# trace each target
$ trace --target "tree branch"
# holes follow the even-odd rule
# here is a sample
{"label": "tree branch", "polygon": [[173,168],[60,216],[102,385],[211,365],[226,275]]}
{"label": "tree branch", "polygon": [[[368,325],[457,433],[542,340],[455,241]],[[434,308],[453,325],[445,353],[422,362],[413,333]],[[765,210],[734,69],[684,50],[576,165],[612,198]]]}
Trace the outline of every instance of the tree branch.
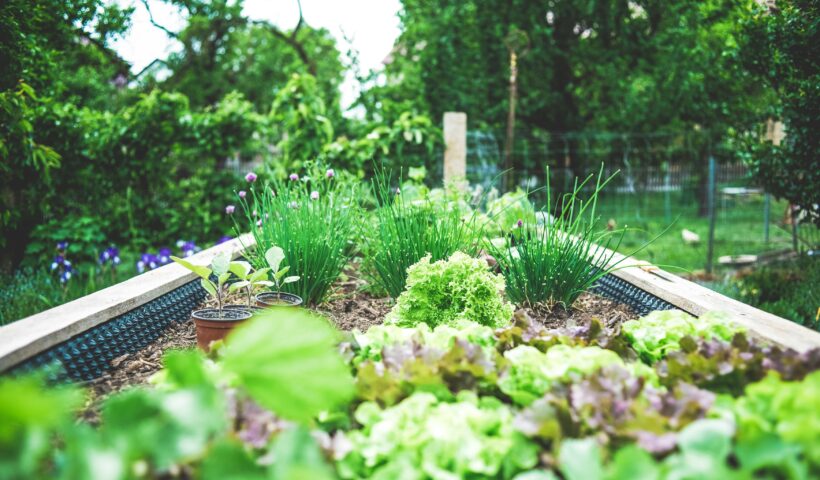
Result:
{"label": "tree branch", "polygon": [[101,39],[95,37],[83,30],[78,28],[75,32],[78,36],[87,41],[91,45],[92,45],[110,61],[117,68],[117,73],[123,75],[128,79],[130,76],[131,64],[118,55],[114,50],[105,45],[105,42]]}
{"label": "tree branch", "polygon": [[317,67],[315,62],[311,59],[302,43],[297,40],[297,33],[304,23],[304,19],[302,10],[301,1],[297,0],[297,4],[299,13],[299,19],[291,34],[287,35],[269,22],[265,21],[252,21],[253,24],[265,27],[269,31],[275,36],[279,38],[292,47],[299,57],[302,62],[307,68],[309,73],[315,77],[317,74]]}
{"label": "tree branch", "polygon": [[141,0],[141,2],[145,8],[149,16],[149,20],[152,25],[166,33],[169,36],[176,39],[180,39],[178,33],[172,31],[156,22],[153,16],[149,5],[147,0]]}

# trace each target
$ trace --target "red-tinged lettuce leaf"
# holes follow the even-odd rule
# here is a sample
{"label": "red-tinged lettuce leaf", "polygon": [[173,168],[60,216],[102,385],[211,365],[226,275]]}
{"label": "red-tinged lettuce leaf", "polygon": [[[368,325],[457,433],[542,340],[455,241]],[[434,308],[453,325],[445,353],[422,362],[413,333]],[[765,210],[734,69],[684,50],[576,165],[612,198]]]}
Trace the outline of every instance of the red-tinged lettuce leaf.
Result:
{"label": "red-tinged lettuce leaf", "polygon": [[607,444],[622,445],[637,442],[649,451],[655,453],[666,453],[674,449],[676,444],[674,433],[692,422],[704,417],[711,407],[714,395],[690,385],[681,385],[667,391],[658,391],[647,386],[642,378],[632,376],[626,369],[612,365],[573,383],[556,386],[517,415],[515,425],[525,435],[549,442],[559,441],[563,438],[575,438],[592,435]]}
{"label": "red-tinged lettuce leaf", "polygon": [[764,346],[752,341],[741,333],[734,336],[731,343],[716,339],[708,340],[685,337],[680,340],[680,350],[668,354],[666,358],[656,365],[656,369],[663,385],[672,386],[680,382],[690,383],[716,392],[740,396],[748,384],[761,380],[771,370],[777,371],[785,380],[800,380],[809,373],[820,368],[820,348],[803,353],[774,346]]}
{"label": "red-tinged lettuce leaf", "polygon": [[452,398],[455,393],[464,390],[491,391],[495,393],[495,385],[497,378],[497,363],[502,359],[495,352],[461,339],[457,338],[449,350],[444,351],[422,345],[415,340],[390,345],[383,348],[381,354],[382,361],[366,361],[359,365],[356,381],[358,396],[362,400],[375,401],[382,405],[393,405],[416,391],[424,391],[432,393],[439,398]]}

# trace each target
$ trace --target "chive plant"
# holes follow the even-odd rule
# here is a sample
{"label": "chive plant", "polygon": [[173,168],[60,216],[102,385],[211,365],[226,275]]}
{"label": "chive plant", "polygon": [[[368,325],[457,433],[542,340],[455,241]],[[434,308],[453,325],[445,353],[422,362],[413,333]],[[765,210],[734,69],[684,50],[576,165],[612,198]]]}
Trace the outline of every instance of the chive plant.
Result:
{"label": "chive plant", "polygon": [[285,257],[284,264],[301,274],[298,280],[283,286],[282,290],[300,296],[307,303],[316,305],[325,299],[332,284],[342,272],[352,253],[350,246],[358,210],[357,191],[346,184],[336,184],[329,172],[326,178],[318,180],[300,178],[295,174],[291,174],[287,181],[274,183],[260,188],[253,187],[239,199],[247,221],[245,228],[235,225],[237,232],[250,229],[256,241],[256,247],[247,252],[247,258],[256,269],[267,268],[265,253],[273,246],[281,246]]}
{"label": "chive plant", "polygon": [[[492,241],[489,250],[495,258],[506,281],[506,294],[517,305],[531,306],[539,304],[571,306],[582,292],[587,290],[599,279],[617,268],[627,256],[616,262],[612,262],[616,250],[622,241],[625,229],[618,232],[602,231],[595,227],[598,195],[617,173],[604,179],[603,166],[597,175],[592,174],[580,182],[576,177],[572,191],[562,196],[553,206],[548,172],[547,170],[546,212],[552,212],[543,226],[531,221],[522,222],[520,226],[501,243]],[[581,198],[582,190],[589,185],[592,191],[586,200]]]}
{"label": "chive plant", "polygon": [[389,176],[382,171],[377,171],[372,183],[378,204],[375,212],[376,226],[371,236],[368,248],[372,253],[372,263],[375,282],[395,299],[404,291],[407,277],[407,269],[429,254],[432,262],[448,258],[458,250],[473,255],[478,254],[483,236],[483,226],[478,220],[477,211],[465,214],[459,209],[442,209],[428,200],[409,202],[404,200],[399,189],[391,189]]}

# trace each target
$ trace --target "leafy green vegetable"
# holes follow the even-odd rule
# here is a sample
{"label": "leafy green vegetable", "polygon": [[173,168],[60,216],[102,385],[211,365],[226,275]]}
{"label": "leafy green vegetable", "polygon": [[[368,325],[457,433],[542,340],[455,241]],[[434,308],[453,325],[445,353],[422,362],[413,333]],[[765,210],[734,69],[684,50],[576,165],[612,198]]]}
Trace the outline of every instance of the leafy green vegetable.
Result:
{"label": "leafy green vegetable", "polygon": [[631,320],[623,323],[622,328],[624,333],[642,359],[648,363],[652,364],[663,358],[670,352],[680,349],[680,340],[686,336],[691,336],[709,339],[716,338],[728,341],[737,333],[744,331],[741,327],[734,325],[724,315],[713,312],[708,312],[697,319],[682,311],[676,310],[666,310],[664,311],[655,311],[637,320]]}
{"label": "leafy green vegetable", "polygon": [[451,325],[439,325],[432,329],[425,323],[420,323],[414,327],[402,327],[394,325],[375,325],[369,328],[366,333],[354,332],[354,337],[358,350],[353,363],[356,364],[363,359],[381,360],[382,348],[411,341],[444,351],[448,350],[458,338],[483,347],[494,347],[495,343],[494,333],[492,329],[472,321],[460,320]]}
{"label": "leafy green vegetable", "polygon": [[740,396],[748,384],[762,379],[770,369],[779,372],[785,380],[800,380],[808,373],[820,368],[820,348],[801,353],[791,349],[774,346],[762,346],[752,342],[742,333],[737,333],[730,343],[715,339],[709,340],[684,337],[679,341],[680,349],[672,352],[655,366],[662,383],[669,386],[682,382],[687,382],[720,393],[728,393],[734,396]]}
{"label": "leafy green vegetable", "polygon": [[400,326],[414,327],[421,322],[433,327],[443,324],[452,324],[460,320],[470,320],[487,326],[496,327],[508,324],[513,312],[513,306],[504,300],[502,293],[504,289],[504,278],[490,272],[486,262],[456,251],[448,259],[431,263],[429,254],[408,269],[407,288],[399,297],[396,304],[388,316],[387,321]]}
{"label": "leafy green vegetable", "polygon": [[820,469],[820,416],[818,416],[818,405],[820,405],[820,371],[816,371],[799,382],[782,381],[777,374],[771,373],[762,381],[749,385],[746,389],[746,395],[738,399],[734,405],[733,412],[738,428],[738,440],[748,442],[760,441],[771,435],[775,435],[785,441],[801,447],[806,459],[813,469]]}
{"label": "leafy green vegetable", "polygon": [[585,374],[592,373],[606,366],[620,366],[631,370],[638,375],[652,380],[656,378],[654,371],[640,363],[625,363],[615,352],[594,346],[586,347],[573,347],[565,345],[557,345],[550,348],[544,353],[532,346],[522,345],[504,353],[504,357],[510,362],[510,367],[501,377],[498,384],[501,390],[519,404],[528,405],[548,391],[554,383],[574,380]]}
{"label": "leafy green vegetable", "polygon": [[348,438],[353,448],[338,464],[338,471],[343,478],[474,478],[478,477],[511,478],[514,474],[534,467],[537,462],[536,447],[512,428],[512,411],[494,398],[478,398],[474,393],[462,392],[454,403],[441,402],[429,393],[416,393],[395,406],[384,409],[373,403],[364,403],[356,410],[355,417],[362,427],[349,433]]}
{"label": "leafy green vegetable", "polygon": [[240,385],[261,405],[286,418],[306,422],[319,413],[345,404],[353,395],[353,382],[348,368],[342,358],[334,349],[339,335],[325,320],[301,309],[268,309],[237,329],[229,336],[222,360],[224,370],[235,375]]}

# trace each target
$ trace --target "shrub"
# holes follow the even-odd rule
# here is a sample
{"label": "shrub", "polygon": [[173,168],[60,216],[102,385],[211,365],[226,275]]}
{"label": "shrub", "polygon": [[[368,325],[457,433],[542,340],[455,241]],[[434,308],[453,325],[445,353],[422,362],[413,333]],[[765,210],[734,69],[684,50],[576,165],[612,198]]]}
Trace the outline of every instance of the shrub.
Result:
{"label": "shrub", "polygon": [[397,303],[388,316],[388,321],[403,326],[414,326],[420,323],[425,323],[431,327],[443,324],[451,324],[461,320],[470,320],[487,326],[498,327],[508,323],[513,313],[513,306],[504,300],[502,293],[504,289],[504,281],[501,276],[491,273],[483,260],[477,259],[457,251],[447,259],[431,263],[431,256],[426,256],[419,262],[408,269],[407,288],[399,297]]}
{"label": "shrub", "polygon": [[375,273],[373,280],[393,298],[397,298],[405,289],[408,268],[427,255],[435,262],[449,257],[458,250],[473,255],[478,253],[483,230],[478,221],[478,214],[474,212],[465,215],[459,209],[439,210],[432,201],[424,200],[410,203],[403,198],[400,190],[390,189],[388,179],[383,175],[378,174],[373,184],[379,205],[376,211],[376,228],[367,247],[372,253],[372,269]]}
{"label": "shrub", "polygon": [[306,303],[317,305],[325,298],[332,284],[339,276],[352,254],[350,246],[358,211],[356,191],[344,185],[336,187],[334,177],[326,176],[322,179],[303,178],[274,183],[259,189],[250,188],[250,201],[240,198],[247,222],[243,229],[236,225],[237,235],[242,230],[250,230],[256,241],[256,247],[248,252],[248,259],[256,269],[268,266],[263,254],[273,246],[281,246],[285,255],[284,265],[299,273],[300,279],[283,287],[283,291],[301,296]]}

